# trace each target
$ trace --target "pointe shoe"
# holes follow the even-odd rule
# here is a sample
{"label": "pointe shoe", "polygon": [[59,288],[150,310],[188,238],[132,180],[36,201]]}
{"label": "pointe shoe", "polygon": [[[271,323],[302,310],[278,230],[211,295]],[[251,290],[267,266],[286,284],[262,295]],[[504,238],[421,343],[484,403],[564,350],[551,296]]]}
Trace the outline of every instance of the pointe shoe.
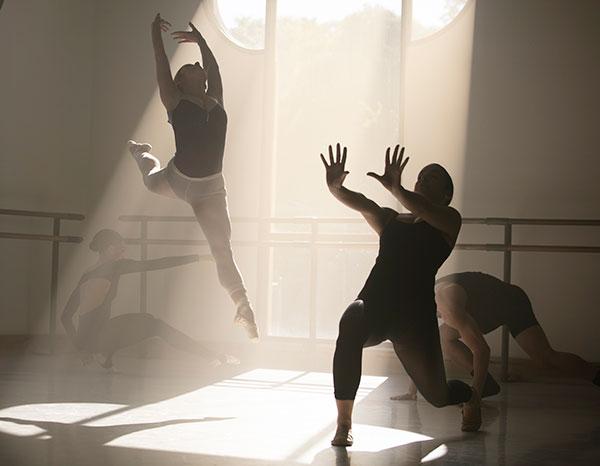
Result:
{"label": "pointe shoe", "polygon": [[481,399],[477,390],[472,387],[472,394],[471,399],[462,405],[462,423],[461,430],[465,432],[475,432],[479,430],[482,424],[481,405]]}
{"label": "pointe shoe", "polygon": [[234,318],[234,323],[243,327],[246,332],[248,337],[252,340],[257,341],[259,337],[258,328],[255,321],[254,314],[252,310],[248,304],[243,304],[238,307],[236,314]]}
{"label": "pointe shoe", "polygon": [[127,142],[127,146],[129,151],[134,157],[138,157],[142,154],[147,152],[151,152],[152,148],[153,147],[149,144],[145,143],[138,143],[134,140],[130,140]]}
{"label": "pointe shoe", "polygon": [[353,438],[351,429],[343,427],[338,426],[334,437],[331,441],[331,445],[337,447],[348,447],[353,445]]}

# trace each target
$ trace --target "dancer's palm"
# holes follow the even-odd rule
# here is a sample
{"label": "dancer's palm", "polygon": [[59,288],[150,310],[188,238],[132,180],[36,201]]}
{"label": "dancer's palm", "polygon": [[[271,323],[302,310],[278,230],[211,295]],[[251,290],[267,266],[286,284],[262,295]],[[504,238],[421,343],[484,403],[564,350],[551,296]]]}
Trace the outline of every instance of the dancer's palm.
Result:
{"label": "dancer's palm", "polygon": [[391,191],[400,187],[402,174],[406,165],[409,161],[409,157],[403,160],[405,148],[396,145],[393,155],[390,159],[390,154],[391,148],[388,147],[386,151],[386,156],[384,173],[380,175],[370,171],[367,175],[376,179],[387,189]]}
{"label": "dancer's palm", "polygon": [[194,25],[190,21],[189,25],[192,31],[176,31],[172,33],[173,38],[179,43],[199,43],[202,39],[202,35]]}
{"label": "dancer's palm", "polygon": [[331,145],[329,145],[329,165],[323,155],[324,154],[319,154],[326,170],[326,180],[327,184],[330,189],[340,189],[346,177],[349,172],[345,170],[345,165],[347,152],[347,148],[345,146],[342,151],[339,142],[336,146],[336,154],[334,158],[333,149]]}

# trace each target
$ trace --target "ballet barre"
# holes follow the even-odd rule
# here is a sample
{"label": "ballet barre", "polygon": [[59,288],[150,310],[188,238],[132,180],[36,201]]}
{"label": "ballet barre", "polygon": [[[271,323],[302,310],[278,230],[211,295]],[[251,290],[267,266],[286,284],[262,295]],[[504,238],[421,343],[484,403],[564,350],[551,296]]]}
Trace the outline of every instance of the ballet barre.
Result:
{"label": "ballet barre", "polygon": [[[294,340],[314,342],[329,341],[317,337],[316,323],[317,319],[316,296],[318,250],[324,248],[353,249],[377,249],[378,243],[372,234],[340,233],[321,233],[318,228],[323,225],[364,225],[364,220],[360,218],[321,218],[305,217],[275,218],[232,218],[232,223],[245,223],[256,224],[259,232],[265,232],[256,240],[232,241],[232,245],[258,247],[295,247],[310,248],[310,287],[309,338],[294,338]],[[504,232],[503,243],[457,243],[454,249],[468,251],[503,252],[503,281],[511,283],[512,254],[522,252],[563,253],[574,253],[595,254],[600,253],[600,247],[591,246],[517,244],[513,244],[513,227],[528,226],[561,227],[561,226],[600,227],[600,219],[563,219],[507,218],[488,217],[484,218],[463,218],[464,225],[479,225],[503,227]],[[147,258],[148,245],[208,245],[207,241],[201,240],[148,238],[148,224],[154,222],[160,223],[197,222],[196,218],[191,216],[166,216],[124,215],[118,218],[124,222],[140,223],[140,237],[128,240],[132,244],[140,245],[142,259]],[[506,381],[508,377],[509,349],[509,329],[503,325],[502,330],[501,363],[501,380]],[[270,231],[273,225],[307,225],[309,231],[284,233]],[[140,288],[141,309],[145,310],[146,300],[146,285]],[[289,340],[289,337],[266,337],[275,340]],[[265,296],[269,290],[260,290]]]}
{"label": "ballet barre", "polygon": [[43,212],[22,210],[0,209],[0,215],[7,216],[19,216],[31,218],[48,218],[53,220],[53,232],[51,235],[47,234],[36,234],[9,232],[0,232],[0,238],[7,239],[29,240],[40,241],[47,241],[52,243],[51,270],[50,299],[49,334],[49,351],[53,355],[55,347],[56,319],[56,311],[58,287],[58,280],[60,253],[60,243],[81,243],[83,238],[76,236],[66,236],[60,234],[61,220],[78,221],[83,221],[86,217],[80,214],[70,213]]}

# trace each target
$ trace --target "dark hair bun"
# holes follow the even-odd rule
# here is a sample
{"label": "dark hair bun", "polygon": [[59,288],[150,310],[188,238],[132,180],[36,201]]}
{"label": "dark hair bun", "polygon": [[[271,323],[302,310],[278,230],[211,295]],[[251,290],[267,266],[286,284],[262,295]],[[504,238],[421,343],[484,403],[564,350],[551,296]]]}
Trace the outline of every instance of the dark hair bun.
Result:
{"label": "dark hair bun", "polygon": [[95,252],[100,252],[104,251],[107,247],[112,245],[116,245],[124,241],[122,237],[118,232],[110,229],[102,229],[95,234],[92,240],[89,245],[90,249]]}

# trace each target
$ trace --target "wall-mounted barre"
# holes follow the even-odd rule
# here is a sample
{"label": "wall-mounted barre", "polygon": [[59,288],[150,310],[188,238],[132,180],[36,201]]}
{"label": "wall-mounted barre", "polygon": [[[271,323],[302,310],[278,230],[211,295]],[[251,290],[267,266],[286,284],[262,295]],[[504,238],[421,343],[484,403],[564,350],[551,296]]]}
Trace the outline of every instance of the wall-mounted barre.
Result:
{"label": "wall-mounted barre", "polygon": [[[255,241],[233,241],[233,245],[255,247],[311,247],[311,284],[316,285],[316,273],[317,249],[322,248],[337,248],[354,249],[377,248],[378,244],[370,234],[319,233],[319,226],[327,224],[364,224],[364,220],[357,218],[323,218],[301,217],[279,218],[232,218],[233,223],[250,223],[259,226],[289,224],[310,226],[310,231],[295,233],[269,233]],[[458,243],[454,248],[458,250],[496,252],[503,252],[503,278],[507,283],[511,282],[512,253],[519,252],[572,253],[600,254],[600,247],[588,246],[554,245],[515,245],[512,241],[513,226],[573,226],[596,227],[600,226],[600,219],[548,219],[487,217],[485,218],[463,218],[463,224],[497,226],[504,226],[504,243]],[[190,223],[198,221],[193,216],[162,216],[124,215],[118,218],[124,222],[140,223],[140,237],[127,239],[127,243],[140,245],[142,259],[146,259],[149,245],[209,245],[205,240],[148,238],[148,223]],[[509,331],[504,325],[502,329],[501,370],[501,380],[506,381],[508,377]],[[316,337],[316,302],[314,298],[315,290],[311,288],[310,330],[308,338],[294,338],[295,341],[328,341]],[[146,277],[142,276],[140,288],[140,310],[146,312]],[[275,337],[266,337],[276,340],[282,339]],[[203,256],[209,261],[211,256]]]}
{"label": "wall-mounted barre", "polygon": [[51,354],[54,353],[55,343],[56,321],[56,308],[57,302],[60,243],[81,243],[83,238],[76,236],[65,236],[60,234],[61,220],[77,221],[81,221],[85,219],[84,215],[73,213],[61,213],[6,209],[0,209],[0,215],[9,216],[20,216],[32,218],[48,218],[53,219],[53,235],[9,232],[0,232],[0,238],[5,239],[30,240],[39,241],[47,241],[52,243],[50,298],[49,335],[49,350]]}

